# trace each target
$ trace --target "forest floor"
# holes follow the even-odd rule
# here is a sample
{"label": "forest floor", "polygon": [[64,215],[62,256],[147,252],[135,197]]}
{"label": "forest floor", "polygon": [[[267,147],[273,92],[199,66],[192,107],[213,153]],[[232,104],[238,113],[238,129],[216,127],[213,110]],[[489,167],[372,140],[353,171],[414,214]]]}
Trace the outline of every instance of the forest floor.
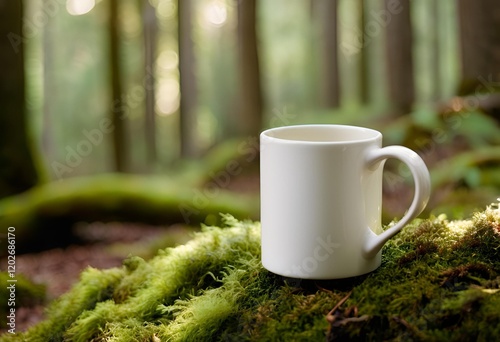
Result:
{"label": "forest floor", "polygon": [[[66,292],[79,280],[80,273],[87,267],[104,269],[121,266],[124,259],[130,255],[138,255],[145,258],[150,257],[156,252],[155,248],[162,248],[169,247],[184,243],[190,239],[193,228],[179,224],[168,226],[155,226],[133,223],[111,222],[112,223],[95,222],[91,223],[81,223],[74,227],[74,233],[79,239],[81,243],[34,253],[21,254],[16,256],[16,272],[25,276],[35,284],[44,284],[46,291],[46,302],[35,306],[16,308],[16,331],[21,332],[44,319],[44,312],[46,305]],[[259,178],[257,169],[253,168],[250,173],[245,173],[233,179],[226,189],[238,193],[259,193]],[[1,269],[6,269],[6,258],[0,260]],[[0,327],[0,334],[7,332],[5,327]]]}
{"label": "forest floor", "polygon": [[[16,312],[16,331],[24,331],[44,318],[44,309],[47,304],[69,290],[73,284],[77,282],[82,271],[89,266],[100,269],[110,268],[120,266],[124,258],[130,255],[138,255],[145,258],[151,257],[157,249],[173,246],[184,243],[190,238],[192,231],[200,227],[188,227],[183,225],[163,226],[151,226],[140,224],[115,222],[109,223],[96,222],[92,223],[81,223],[74,228],[74,233],[79,237],[81,242],[77,245],[71,245],[35,253],[16,256],[16,272],[24,275],[33,282],[37,284],[44,284],[46,288],[46,299],[45,303],[29,307],[20,307]],[[401,216],[411,200],[413,191],[410,184],[402,183],[395,187],[388,187],[384,185],[384,210],[394,217]],[[248,171],[234,177],[226,188],[236,194],[259,194],[259,167],[250,167]],[[0,264],[5,265],[7,260],[1,259]],[[5,327],[1,327],[0,333],[5,332]],[[427,160],[426,164],[436,162]]]}
{"label": "forest floor", "polygon": [[[16,310],[16,331],[23,331],[43,319],[45,305],[69,290],[74,283],[78,281],[80,273],[87,267],[105,269],[120,266],[124,258],[135,249],[140,249],[140,246],[148,246],[153,241],[164,235],[167,230],[166,227],[147,226],[138,224],[115,223],[97,223],[81,224],[75,228],[75,232],[81,239],[81,244],[66,246],[35,253],[16,255],[16,273],[24,275],[36,284],[43,284],[46,288],[46,302],[32,307],[21,307]],[[184,228],[180,227],[168,227],[169,231],[180,231]],[[6,264],[6,260],[1,260],[2,265]]]}

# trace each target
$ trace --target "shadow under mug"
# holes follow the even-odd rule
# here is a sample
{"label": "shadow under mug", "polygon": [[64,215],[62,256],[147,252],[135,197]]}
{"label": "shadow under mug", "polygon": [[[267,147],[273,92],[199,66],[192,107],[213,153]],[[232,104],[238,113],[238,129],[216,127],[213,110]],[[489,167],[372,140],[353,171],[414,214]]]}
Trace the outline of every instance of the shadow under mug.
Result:
{"label": "shadow under mug", "polygon": [[[264,267],[274,273],[287,277],[309,279],[336,279],[357,276],[373,271],[381,265],[381,248],[389,239],[400,231],[407,223],[420,214],[427,204],[430,194],[430,176],[425,164],[418,154],[408,148],[400,146],[382,147],[382,134],[374,130],[360,127],[339,125],[300,125],[275,128],[264,131],[260,136],[261,165],[260,169],[261,191],[262,261]],[[409,209],[398,223],[383,232],[381,225],[382,190],[383,166],[387,158],[396,158],[408,166],[414,179],[415,187],[414,197]]]}

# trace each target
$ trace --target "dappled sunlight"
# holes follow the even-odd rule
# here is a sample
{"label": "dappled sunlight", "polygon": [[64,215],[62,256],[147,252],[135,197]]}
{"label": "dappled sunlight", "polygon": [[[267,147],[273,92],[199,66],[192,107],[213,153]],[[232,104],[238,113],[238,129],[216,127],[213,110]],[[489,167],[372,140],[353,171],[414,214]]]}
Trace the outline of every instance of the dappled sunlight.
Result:
{"label": "dappled sunlight", "polygon": [[169,79],[162,80],[158,88],[157,99],[156,106],[159,111],[159,115],[170,115],[175,113],[179,108],[180,95],[179,82],[178,80],[171,78]]}
{"label": "dappled sunlight", "polygon": [[69,14],[76,16],[83,15],[89,12],[94,8],[96,4],[95,0],[67,0],[66,5],[66,9]]}
{"label": "dappled sunlight", "polygon": [[203,17],[205,22],[215,27],[219,27],[223,26],[226,22],[228,18],[228,14],[226,5],[224,1],[220,0],[211,0],[210,2],[204,5],[203,12]]}
{"label": "dappled sunlight", "polygon": [[166,70],[164,71],[168,71],[175,70],[178,66],[178,62],[179,58],[177,53],[176,52],[172,50],[167,50],[169,51],[163,51],[159,56],[157,59],[157,64],[160,68]]}
{"label": "dappled sunlight", "polygon": [[157,8],[157,15],[161,18],[166,19],[171,18],[175,18],[177,9],[177,7],[174,1],[172,0],[159,0],[161,1],[157,1],[156,10]]}
{"label": "dappled sunlight", "polygon": [[455,221],[447,222],[447,226],[450,231],[450,233],[456,235],[454,236],[460,237],[464,235],[467,230],[471,228],[472,224],[473,223],[469,220],[457,220]]}

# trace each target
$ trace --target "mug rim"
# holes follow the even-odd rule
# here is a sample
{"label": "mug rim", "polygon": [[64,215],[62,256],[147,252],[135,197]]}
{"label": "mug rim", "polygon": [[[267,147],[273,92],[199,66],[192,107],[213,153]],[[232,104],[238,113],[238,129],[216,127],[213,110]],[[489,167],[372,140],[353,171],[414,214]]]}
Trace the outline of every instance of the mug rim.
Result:
{"label": "mug rim", "polygon": [[[261,138],[265,138],[273,141],[285,143],[313,144],[330,145],[341,145],[361,143],[372,142],[382,138],[382,133],[374,129],[359,126],[335,124],[299,124],[297,125],[292,125],[276,127],[264,130],[261,134]],[[322,140],[314,140],[285,138],[282,136],[273,136],[272,133],[279,133],[295,131],[299,131],[303,129],[308,130],[306,129],[333,130],[354,131],[358,134],[366,134],[367,137],[338,140],[330,140],[326,139]]]}

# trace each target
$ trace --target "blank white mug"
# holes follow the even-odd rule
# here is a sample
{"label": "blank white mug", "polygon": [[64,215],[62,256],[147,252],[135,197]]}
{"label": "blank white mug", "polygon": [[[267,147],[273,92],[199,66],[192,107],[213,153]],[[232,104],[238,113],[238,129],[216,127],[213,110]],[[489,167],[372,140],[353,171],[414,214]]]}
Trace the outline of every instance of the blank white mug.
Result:
{"label": "blank white mug", "polygon": [[[430,193],[430,180],[429,173],[422,159],[413,150],[400,146],[390,146],[382,148],[382,133],[371,129],[353,126],[333,125],[299,125],[275,128],[264,131],[260,136],[261,164],[260,168],[261,188],[262,263],[265,268],[274,273],[288,277],[308,279],[337,279],[361,275],[375,270],[381,263],[381,247],[396,234],[411,220],[421,213],[428,201]],[[383,232],[381,225],[383,163],[389,158],[399,159],[408,166],[414,178],[415,190],[412,204],[401,220]]]}

